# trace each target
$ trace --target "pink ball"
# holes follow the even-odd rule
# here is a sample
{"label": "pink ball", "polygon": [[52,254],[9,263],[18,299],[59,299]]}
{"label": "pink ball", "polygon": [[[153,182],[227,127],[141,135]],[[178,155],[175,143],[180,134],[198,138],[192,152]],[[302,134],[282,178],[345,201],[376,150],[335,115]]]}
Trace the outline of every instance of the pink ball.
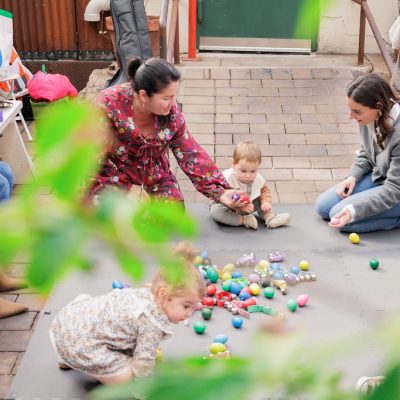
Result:
{"label": "pink ball", "polygon": [[331,221],[330,219],[331,224],[336,225],[340,223],[340,218],[336,218],[335,216],[333,217],[332,217]]}
{"label": "pink ball", "polygon": [[303,307],[307,304],[309,299],[309,295],[305,294],[298,296],[296,301],[299,307]]}
{"label": "pink ball", "polygon": [[261,276],[256,273],[251,273],[248,275],[248,279],[250,283],[259,283],[261,279],[260,277]]}

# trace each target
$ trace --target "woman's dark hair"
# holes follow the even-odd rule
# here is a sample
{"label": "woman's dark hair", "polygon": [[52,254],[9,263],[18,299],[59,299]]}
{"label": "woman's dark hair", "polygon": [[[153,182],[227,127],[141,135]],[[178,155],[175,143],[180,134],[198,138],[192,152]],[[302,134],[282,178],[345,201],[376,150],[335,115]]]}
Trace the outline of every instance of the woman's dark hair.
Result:
{"label": "woman's dark hair", "polygon": [[156,93],[160,92],[168,86],[172,82],[179,81],[181,76],[179,71],[172,65],[166,61],[160,58],[151,58],[144,62],[141,58],[137,57],[130,60],[128,67],[129,80],[132,86],[134,91],[138,93],[140,90],[144,90],[149,97]]}
{"label": "woman's dark hair", "polygon": [[377,144],[381,147],[386,138],[394,131],[393,125],[393,121],[391,121],[390,112],[395,102],[397,102],[397,97],[390,86],[382,77],[375,73],[368,73],[358,76],[347,88],[347,96],[357,103],[361,104],[367,107],[380,110],[380,114],[377,123],[380,133],[377,137]]}

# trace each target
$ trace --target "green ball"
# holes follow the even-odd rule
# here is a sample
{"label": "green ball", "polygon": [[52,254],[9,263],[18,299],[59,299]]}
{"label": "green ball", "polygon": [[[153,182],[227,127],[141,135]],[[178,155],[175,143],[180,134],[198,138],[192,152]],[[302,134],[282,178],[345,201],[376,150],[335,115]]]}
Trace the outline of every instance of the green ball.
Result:
{"label": "green ball", "polygon": [[197,321],[193,326],[194,329],[197,334],[202,334],[204,333],[206,329],[206,325],[205,323],[201,321]]}
{"label": "green ball", "polygon": [[376,270],[379,266],[379,261],[376,259],[371,259],[369,263],[370,267],[374,270]]}
{"label": "green ball", "polygon": [[275,293],[275,289],[272,287],[266,287],[263,291],[264,296],[269,299],[272,299],[274,297]]}
{"label": "green ball", "polygon": [[225,281],[222,284],[222,290],[225,291],[230,292],[232,281],[232,279],[229,279]]}
{"label": "green ball", "polygon": [[205,320],[209,320],[211,318],[212,314],[212,310],[210,308],[206,307],[201,310],[201,314],[204,319]]}
{"label": "green ball", "polygon": [[298,306],[297,302],[293,299],[289,299],[291,300],[288,300],[287,305],[288,309],[292,312],[296,311],[296,310]]}
{"label": "green ball", "polygon": [[208,268],[206,272],[208,279],[213,283],[217,282],[219,278],[218,272],[214,269],[216,268],[210,267],[212,268]]}

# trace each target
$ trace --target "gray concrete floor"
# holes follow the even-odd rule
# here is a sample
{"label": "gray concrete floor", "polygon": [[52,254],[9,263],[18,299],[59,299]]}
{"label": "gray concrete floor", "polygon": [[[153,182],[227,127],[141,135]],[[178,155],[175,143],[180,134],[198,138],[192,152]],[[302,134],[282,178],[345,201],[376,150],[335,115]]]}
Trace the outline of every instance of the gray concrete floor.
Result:
{"label": "gray concrete floor", "polygon": [[[358,128],[347,119],[347,111],[344,105],[344,90],[354,73],[355,55],[255,55],[239,54],[202,54],[203,61],[185,62],[180,66],[184,77],[180,96],[191,133],[207,150],[221,169],[229,167],[233,145],[244,139],[252,139],[261,144],[263,151],[262,170],[269,182],[276,203],[312,204],[319,193],[344,176],[359,144]],[[0,321],[0,399],[5,395],[19,367],[21,359],[35,327],[45,300],[27,290],[10,293],[0,293],[0,297],[30,305],[29,313]],[[184,175],[177,169],[181,187],[188,202],[205,203],[206,199],[197,193]],[[369,56],[377,72],[388,74],[380,56]],[[11,267],[11,275],[21,275],[24,265],[24,260]],[[100,81],[109,77],[103,72]]]}

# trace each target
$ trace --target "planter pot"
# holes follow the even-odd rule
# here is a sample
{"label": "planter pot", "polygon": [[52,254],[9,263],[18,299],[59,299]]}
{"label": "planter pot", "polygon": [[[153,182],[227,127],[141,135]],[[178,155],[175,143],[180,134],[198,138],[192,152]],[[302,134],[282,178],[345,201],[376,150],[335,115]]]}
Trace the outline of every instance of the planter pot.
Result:
{"label": "planter pot", "polygon": [[[160,35],[159,16],[147,16],[148,26],[152,48],[153,57],[160,57]],[[106,18],[106,28],[110,35],[111,36],[114,52],[116,54],[115,36],[115,32],[113,24],[112,18],[111,16]]]}
{"label": "planter pot", "polygon": [[65,97],[60,99],[52,102],[34,102],[31,98],[30,100],[30,104],[32,111],[35,122],[36,121],[43,118],[42,113],[46,110],[57,105],[69,102],[70,98],[67,96]]}

